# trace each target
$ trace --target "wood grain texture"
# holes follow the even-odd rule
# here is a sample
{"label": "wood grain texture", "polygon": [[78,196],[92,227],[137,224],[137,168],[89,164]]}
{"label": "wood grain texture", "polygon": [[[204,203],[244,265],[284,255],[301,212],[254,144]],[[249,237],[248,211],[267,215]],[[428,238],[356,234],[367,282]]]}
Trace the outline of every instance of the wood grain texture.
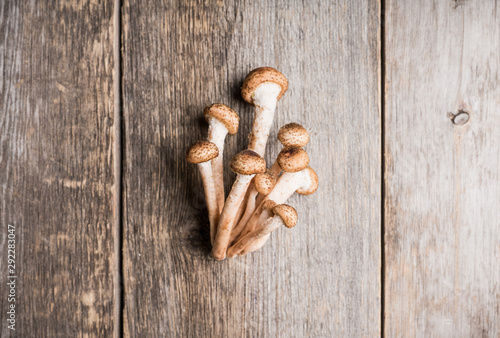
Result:
{"label": "wood grain texture", "polygon": [[[0,6],[0,219],[1,226],[0,265],[0,302],[1,336],[75,337],[110,336],[114,330],[112,318],[113,298],[112,268],[114,264],[112,227],[113,149],[113,49],[112,0],[98,3],[63,1],[51,2],[1,1]],[[16,331],[7,330],[7,224],[16,226],[16,266],[17,276]]]}
{"label": "wood grain texture", "polygon": [[[380,71],[380,8],[376,1],[307,2],[291,1],[204,1],[128,1],[123,4],[123,93],[125,130],[124,177],[124,334],[133,337],[154,336],[202,337],[215,336],[313,336],[378,336],[381,328],[381,255],[380,180],[381,176]],[[313,136],[307,148],[322,185],[314,196],[291,198],[290,203],[299,211],[299,225],[290,231],[279,230],[262,250],[245,258],[218,262],[209,258],[207,219],[200,177],[195,166],[185,163],[184,153],[188,145],[206,136],[207,126],[202,117],[202,107],[216,101],[228,104],[241,114],[241,128],[237,136],[228,137],[225,160],[245,148],[254,110],[240,98],[239,88],[246,74],[257,66],[274,66],[289,78],[289,90],[279,103],[266,158],[270,163],[280,150],[276,138],[279,126],[294,121],[307,127]],[[226,192],[235,176],[226,170]]]}
{"label": "wood grain texture", "polygon": [[[499,113],[500,99],[500,11],[498,1],[413,1],[404,3],[390,0],[386,8],[386,72],[385,103],[386,213],[385,334],[390,337],[436,336],[443,337],[500,337],[500,174],[500,117]],[[449,116],[461,110],[468,112],[470,119],[466,124],[455,124]]]}

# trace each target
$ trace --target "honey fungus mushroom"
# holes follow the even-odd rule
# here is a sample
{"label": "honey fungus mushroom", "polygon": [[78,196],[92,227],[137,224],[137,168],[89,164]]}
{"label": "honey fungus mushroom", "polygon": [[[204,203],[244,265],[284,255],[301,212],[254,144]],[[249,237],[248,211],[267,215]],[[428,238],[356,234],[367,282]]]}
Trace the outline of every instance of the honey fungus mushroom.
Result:
{"label": "honey fungus mushroom", "polygon": [[230,163],[231,170],[238,174],[225,204],[220,218],[212,251],[212,256],[219,261],[225,258],[226,252],[230,239],[230,235],[238,209],[244,197],[249,184],[256,174],[265,172],[266,168],[265,160],[255,152],[250,150],[244,150],[233,157]]}
{"label": "honey fungus mushroom", "polygon": [[200,171],[204,188],[205,196],[209,217],[211,242],[214,241],[216,228],[219,218],[219,214],[216,197],[216,192],[213,175],[211,160],[215,158],[219,155],[219,151],[217,147],[214,143],[206,141],[198,141],[189,147],[185,156],[186,161],[197,165]]}
{"label": "honey fungus mushroom", "polygon": [[220,214],[223,208],[225,199],[223,173],[223,154],[225,138],[227,134],[233,135],[237,133],[239,122],[239,115],[232,109],[224,104],[216,103],[204,108],[204,116],[209,124],[209,127],[207,140],[215,144],[219,150],[219,155],[212,160],[212,167],[218,208]]}

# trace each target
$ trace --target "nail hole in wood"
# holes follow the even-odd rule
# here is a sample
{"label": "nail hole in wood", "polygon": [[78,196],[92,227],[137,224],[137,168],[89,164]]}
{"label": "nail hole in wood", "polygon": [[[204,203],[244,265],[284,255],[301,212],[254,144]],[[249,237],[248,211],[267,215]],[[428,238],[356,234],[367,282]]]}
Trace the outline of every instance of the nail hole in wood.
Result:
{"label": "nail hole in wood", "polygon": [[469,120],[470,116],[469,113],[463,110],[459,110],[456,114],[454,114],[450,112],[448,115],[453,123],[453,124],[458,125],[462,125],[466,124]]}

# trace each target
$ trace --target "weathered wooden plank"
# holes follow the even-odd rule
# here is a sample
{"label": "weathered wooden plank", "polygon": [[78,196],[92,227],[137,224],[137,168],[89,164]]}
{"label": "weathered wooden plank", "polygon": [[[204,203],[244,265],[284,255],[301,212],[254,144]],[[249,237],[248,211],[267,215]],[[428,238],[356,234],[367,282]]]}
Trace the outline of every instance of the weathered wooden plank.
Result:
{"label": "weathered wooden plank", "polygon": [[[61,337],[110,336],[114,332],[112,312],[114,302],[112,268],[115,263],[113,254],[112,208],[113,171],[113,47],[113,2],[51,2],[1,1],[0,6],[0,218],[1,227],[0,282],[1,335]],[[16,332],[7,328],[8,295],[7,276],[7,224],[16,227]]]}
{"label": "weathered wooden plank", "polygon": [[[386,77],[385,98],[386,214],[385,332],[388,337],[429,336],[496,337],[500,335],[500,179],[500,117],[499,113],[500,97],[500,14],[497,1],[418,1],[406,2],[388,1],[386,11]],[[448,114],[466,110],[470,118],[464,125],[464,115],[454,120]]]}
{"label": "weathered wooden plank", "polygon": [[[380,180],[380,11],[379,4],[372,1],[304,2],[232,1],[182,1],[150,2],[130,0],[123,5],[123,71],[125,138],[124,198],[124,333],[130,336],[181,336],[188,337],[221,336],[375,336],[380,334],[380,271],[381,267]],[[311,144],[306,147],[322,182],[319,191],[310,197],[293,197],[290,201],[299,211],[300,224],[291,231],[279,231],[262,250],[245,258],[217,262],[208,257],[207,218],[200,178],[196,168],[186,163],[183,156],[188,144],[206,136],[207,127],[202,117],[202,107],[213,102],[224,102],[241,113],[241,128],[238,135],[228,139],[225,159],[245,148],[254,110],[241,100],[239,88],[246,74],[256,66],[275,66],[289,78],[289,90],[280,102],[271,138],[275,140],[279,126],[292,121],[304,124],[312,133]],[[270,162],[280,149],[275,141],[270,144],[267,158]],[[234,177],[228,169],[226,187],[227,192]]]}

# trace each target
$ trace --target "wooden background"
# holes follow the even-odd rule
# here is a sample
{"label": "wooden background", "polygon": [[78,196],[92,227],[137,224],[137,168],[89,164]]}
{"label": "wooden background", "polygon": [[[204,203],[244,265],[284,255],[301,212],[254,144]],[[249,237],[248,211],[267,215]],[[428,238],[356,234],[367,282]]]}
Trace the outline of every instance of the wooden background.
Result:
{"label": "wooden background", "polygon": [[[0,331],[2,336],[91,337],[97,336],[174,337],[243,336],[286,337],[405,336],[500,337],[500,12],[497,1],[297,1],[142,1],[136,0],[19,2],[0,0],[0,225]],[[311,143],[306,147],[321,184],[316,195],[292,197],[289,202],[298,209],[300,224],[290,231],[278,230],[262,250],[243,258],[218,262],[209,258],[206,208],[199,173],[182,159],[187,145],[206,136],[207,126],[202,117],[202,107],[216,101],[228,104],[241,114],[240,133],[227,138],[225,160],[246,146],[254,110],[240,98],[239,87],[249,70],[263,65],[276,67],[289,78],[289,90],[279,103],[266,158],[270,163],[280,150],[275,137],[280,126],[293,120],[311,130]],[[7,224],[16,226],[16,332],[7,329]],[[226,191],[235,177],[227,168]]]}

